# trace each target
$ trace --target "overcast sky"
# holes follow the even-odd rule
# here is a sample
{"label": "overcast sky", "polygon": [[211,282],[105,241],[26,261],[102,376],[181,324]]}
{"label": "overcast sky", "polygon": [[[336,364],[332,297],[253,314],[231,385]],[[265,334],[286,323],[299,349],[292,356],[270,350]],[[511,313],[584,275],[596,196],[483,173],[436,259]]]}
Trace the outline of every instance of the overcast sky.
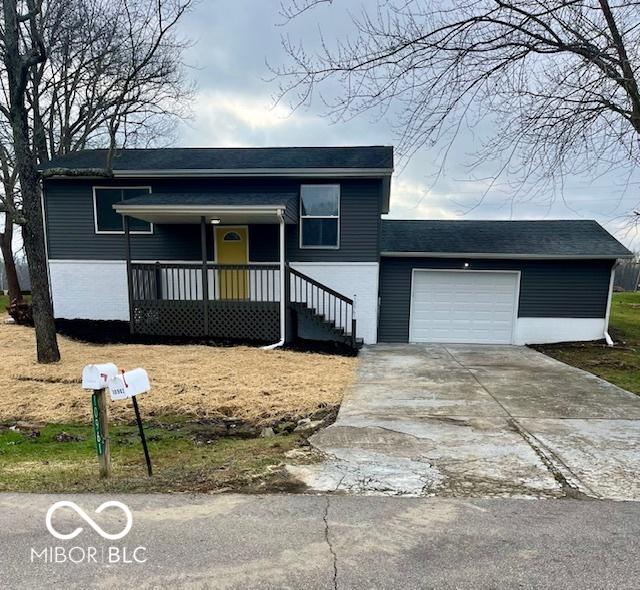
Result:
{"label": "overcast sky", "polygon": [[[377,121],[368,114],[346,123],[333,123],[322,115],[321,105],[291,113],[285,104],[274,108],[272,99],[278,84],[268,81],[270,74],[265,62],[276,65],[286,63],[287,58],[281,46],[281,35],[288,34],[291,38],[304,40],[305,46],[312,47],[318,43],[318,31],[322,30],[328,40],[353,32],[347,10],[359,11],[363,0],[341,0],[333,5],[320,8],[285,26],[279,12],[280,0],[202,0],[182,22],[181,33],[194,42],[185,57],[197,86],[192,119],[179,127],[177,145],[189,146],[373,145],[378,144],[394,145],[395,138],[391,117]],[[595,218],[629,246],[640,246],[637,233],[628,231],[625,215],[639,204],[638,185],[610,174],[593,181],[582,178],[569,178],[565,184],[563,198],[548,192],[527,201],[512,199],[512,188],[500,183],[482,199],[487,182],[474,180],[469,166],[470,148],[477,137],[464,128],[449,155],[445,172],[435,181],[437,166],[433,152],[423,150],[398,167],[392,183],[391,216],[398,218],[525,219]]]}

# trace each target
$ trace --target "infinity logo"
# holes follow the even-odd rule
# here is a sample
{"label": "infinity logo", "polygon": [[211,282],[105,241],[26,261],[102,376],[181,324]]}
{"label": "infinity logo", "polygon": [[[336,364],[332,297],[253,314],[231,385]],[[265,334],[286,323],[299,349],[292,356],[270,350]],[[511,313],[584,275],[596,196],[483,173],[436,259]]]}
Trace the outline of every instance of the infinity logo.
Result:
{"label": "infinity logo", "polygon": [[85,511],[72,501],[63,500],[55,503],[48,510],[46,516],[46,524],[47,528],[52,535],[58,539],[63,540],[75,539],[83,530],[82,526],[67,534],[60,533],[52,526],[52,517],[56,510],[63,507],[67,507],[72,509],[101,536],[108,540],[117,540],[126,536],[132,527],[133,519],[131,511],[124,503],[114,500],[105,502],[98,507],[94,512],[98,514],[104,510],[111,507],[117,507],[123,511],[127,520],[125,527],[120,533],[114,534],[106,532],[91,518],[87,515]]}

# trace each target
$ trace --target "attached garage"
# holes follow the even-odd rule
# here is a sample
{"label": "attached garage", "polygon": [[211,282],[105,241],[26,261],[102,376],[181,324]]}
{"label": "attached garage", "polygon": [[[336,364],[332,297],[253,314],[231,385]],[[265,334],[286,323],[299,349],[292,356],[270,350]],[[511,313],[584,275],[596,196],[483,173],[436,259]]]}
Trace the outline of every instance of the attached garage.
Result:
{"label": "attached garage", "polygon": [[613,271],[617,258],[631,258],[631,253],[595,221],[451,221],[384,220],[382,224],[379,299],[378,342],[526,344],[603,339],[607,333]]}
{"label": "attached garage", "polygon": [[489,271],[414,269],[412,279],[412,287],[410,309],[409,342],[440,342],[498,344],[510,344],[514,342],[517,313],[520,272],[516,271]]}

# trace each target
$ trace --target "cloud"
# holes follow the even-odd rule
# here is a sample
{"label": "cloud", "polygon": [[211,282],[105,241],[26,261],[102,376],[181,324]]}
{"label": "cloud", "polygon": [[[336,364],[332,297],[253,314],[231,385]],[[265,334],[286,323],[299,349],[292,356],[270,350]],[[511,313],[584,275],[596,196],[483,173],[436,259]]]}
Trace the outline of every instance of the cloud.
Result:
{"label": "cloud", "polygon": [[447,202],[447,195],[438,194],[433,192],[423,183],[410,178],[396,178],[392,181],[391,204],[390,218],[450,219],[455,217]]}
{"label": "cloud", "polygon": [[216,91],[206,89],[197,93],[193,104],[194,120],[195,124],[191,125],[191,134],[202,141],[223,141],[238,145],[244,144],[244,137],[258,131],[291,124],[288,110],[281,106],[273,107],[270,98],[257,96],[251,97],[237,93]]}

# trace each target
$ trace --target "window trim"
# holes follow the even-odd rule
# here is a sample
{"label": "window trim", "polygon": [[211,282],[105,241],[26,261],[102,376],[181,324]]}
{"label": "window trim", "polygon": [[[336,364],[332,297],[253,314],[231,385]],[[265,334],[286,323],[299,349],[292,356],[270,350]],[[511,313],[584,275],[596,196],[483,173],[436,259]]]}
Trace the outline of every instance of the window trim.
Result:
{"label": "window trim", "polygon": [[[299,203],[299,249],[322,250],[336,250],[340,249],[341,227],[341,185],[338,183],[316,183],[310,184],[300,184]],[[303,211],[302,192],[305,187],[318,187],[316,186],[335,187],[338,189],[338,216],[303,215]],[[336,245],[327,246],[323,245],[303,245],[303,219],[335,219],[337,222],[337,241]]]}
{"label": "window trim", "polygon": [[[241,242],[242,240],[241,236],[240,235],[237,231],[233,230],[228,230],[223,236],[222,241],[225,242]],[[227,236],[231,236],[229,235],[237,236],[229,239],[227,239]]]}
{"label": "window trim", "polygon": [[[97,235],[125,235],[124,220],[123,221],[123,230],[98,230],[97,208],[96,190],[104,189],[111,190],[140,189],[146,189],[150,195],[152,191],[152,187],[148,185],[144,186],[137,185],[135,186],[116,186],[96,185],[92,187],[93,212],[94,224],[94,233]],[[131,235],[150,235],[154,234],[154,224],[150,222],[150,230],[148,231],[135,230],[130,232]]]}

